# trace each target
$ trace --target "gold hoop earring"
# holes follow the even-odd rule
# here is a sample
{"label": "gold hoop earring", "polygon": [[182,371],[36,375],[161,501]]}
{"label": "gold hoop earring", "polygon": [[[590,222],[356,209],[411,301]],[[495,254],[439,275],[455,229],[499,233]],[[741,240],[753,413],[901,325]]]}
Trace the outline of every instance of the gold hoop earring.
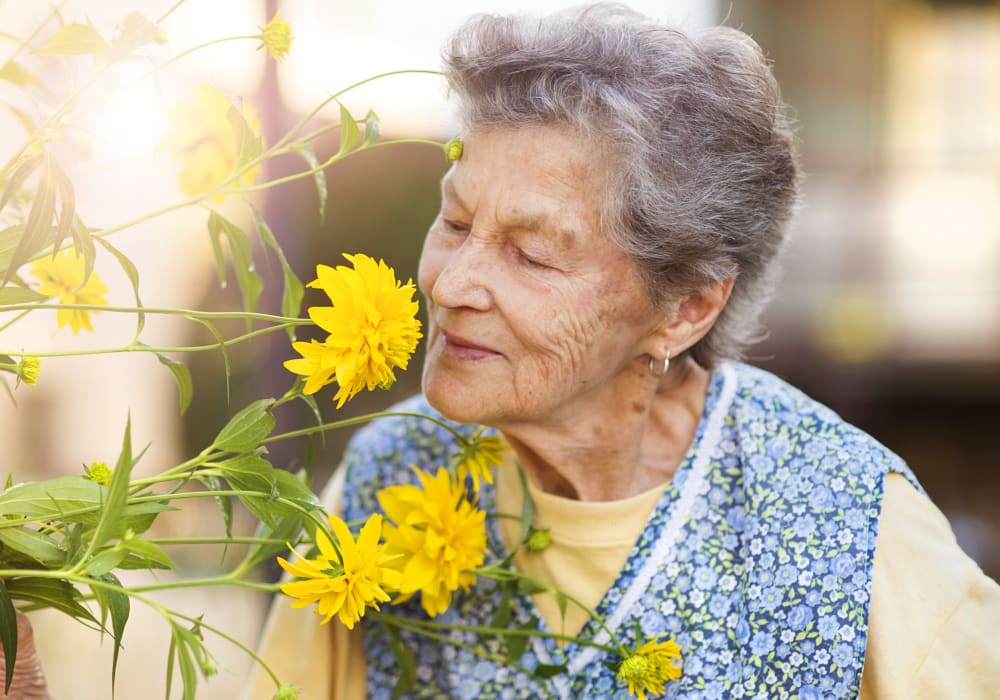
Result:
{"label": "gold hoop earring", "polygon": [[666,356],[662,361],[662,365],[657,367],[658,360],[652,356],[650,356],[648,364],[648,370],[651,376],[657,379],[660,379],[664,377],[668,371],[670,362],[670,354],[668,349]]}

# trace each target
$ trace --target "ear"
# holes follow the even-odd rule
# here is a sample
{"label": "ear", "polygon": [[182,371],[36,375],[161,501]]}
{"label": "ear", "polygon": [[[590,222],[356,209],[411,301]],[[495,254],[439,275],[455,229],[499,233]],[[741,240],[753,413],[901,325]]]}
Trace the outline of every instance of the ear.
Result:
{"label": "ear", "polygon": [[668,352],[670,357],[676,357],[694,345],[709,332],[730,297],[735,281],[735,276],[708,285],[678,302],[672,314],[659,327],[654,338],[658,352],[649,354],[658,359],[666,357]]}

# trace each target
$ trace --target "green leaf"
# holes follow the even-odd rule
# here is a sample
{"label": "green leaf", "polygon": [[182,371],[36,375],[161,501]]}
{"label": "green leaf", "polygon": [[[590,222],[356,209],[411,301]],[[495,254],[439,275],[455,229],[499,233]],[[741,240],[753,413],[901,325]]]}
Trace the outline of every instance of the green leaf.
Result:
{"label": "green leaf", "polygon": [[26,112],[8,104],[9,105],[4,105],[17,119],[20,123],[26,134],[29,135],[33,133],[35,129],[35,125],[31,116]]}
{"label": "green leaf", "polygon": [[[102,615],[101,626],[106,629],[105,622],[109,611],[111,616],[114,645],[112,672],[112,691],[114,687],[119,652],[122,646],[121,642],[126,624],[130,614],[130,601],[128,595],[98,586],[92,586],[91,589],[101,608]],[[115,575],[109,572],[97,578],[106,583],[121,587],[121,583]]]}
{"label": "green leaf", "polygon": [[398,679],[391,696],[391,700],[395,700],[412,691],[417,687],[416,664],[416,659],[412,649],[405,643],[396,629],[390,625],[385,627],[390,637],[391,647],[396,663]]}
{"label": "green leaf", "polygon": [[227,113],[227,118],[233,128],[237,141],[237,145],[234,172],[242,170],[261,155],[263,148],[262,137],[253,130],[242,111],[237,105],[232,104]]}
{"label": "green leaf", "polygon": [[[300,514],[282,516],[269,524],[260,519],[255,532],[255,537],[263,539],[275,539],[282,543],[293,542],[297,539],[302,528],[302,519]],[[277,554],[286,553],[285,544],[257,543],[249,549],[244,559],[248,570],[265,561],[271,561]]]}
{"label": "green leaf", "polygon": [[43,159],[40,154],[35,154],[24,159],[14,170],[6,184],[2,193],[0,193],[0,212],[5,206],[20,189],[29,176],[41,165]]}
{"label": "green leaf", "polygon": [[[226,533],[226,537],[232,538],[233,507],[232,504],[232,497],[216,495],[214,498],[219,508],[223,521]],[[222,491],[224,487],[221,480],[217,477],[213,476],[207,476],[205,480],[211,491]]]}
{"label": "green leaf", "polygon": [[518,589],[522,594],[531,595],[543,592],[549,589],[546,586],[531,580],[524,578],[519,578],[517,584]]}
{"label": "green leaf", "polygon": [[162,32],[154,23],[149,20],[139,11],[133,11],[125,17],[112,41],[112,48],[116,58],[123,58],[128,56],[135,50],[154,41],[162,41]]}
{"label": "green leaf", "polygon": [[354,148],[360,139],[360,131],[357,122],[344,105],[340,104],[340,145],[338,153],[338,157],[344,155]]}
{"label": "green leaf", "polygon": [[[52,242],[55,232],[55,226],[50,228],[43,240],[35,242],[35,248],[24,250],[23,259],[14,267],[10,266],[26,228],[25,224],[18,224],[0,231],[0,272],[11,270],[11,277],[14,270],[26,261],[34,258],[38,253]],[[7,189],[4,194],[11,190]]]}
{"label": "green leaf", "polygon": [[531,676],[536,679],[548,679],[556,676],[566,671],[566,664],[543,664],[539,663],[532,672]]}
{"label": "green leaf", "polygon": [[176,649],[177,664],[179,668],[183,685],[183,691],[182,696],[183,700],[194,700],[197,684],[196,666],[192,656],[192,649],[198,650],[202,646],[200,641],[191,631],[184,628],[176,622],[171,620],[172,635],[171,652]]}
{"label": "green leaf", "polygon": [[219,450],[236,453],[249,452],[257,448],[263,439],[271,433],[275,425],[275,419],[271,412],[271,408],[275,403],[275,399],[262,399],[253,402],[233,416],[216,437],[213,446]]}
{"label": "green leaf", "polygon": [[325,218],[325,212],[328,194],[325,172],[319,168],[319,162],[314,152],[310,146],[304,144],[295,149],[308,164],[313,173],[319,199],[319,209],[320,221],[323,222]]}
{"label": "green leaf", "polygon": [[[6,547],[21,553],[38,563],[50,567],[56,567],[64,563],[66,558],[65,553],[52,538],[43,533],[24,525],[17,527],[8,527],[0,528],[0,542]],[[6,552],[4,555],[5,559],[11,554]]]}
{"label": "green leaf", "polygon": [[0,286],[5,286],[16,269],[32,258],[28,251],[42,249],[48,244],[52,235],[52,224],[55,211],[57,190],[52,180],[51,160],[46,153],[43,159],[41,176],[21,239],[18,243]]}
{"label": "green leaf", "polygon": [[560,613],[562,619],[565,620],[568,599],[565,593],[559,590],[554,591],[556,600]]}
{"label": "green leaf", "polygon": [[45,301],[47,297],[27,288],[11,286],[0,288],[0,305],[8,305],[30,303]]}
{"label": "green leaf", "polygon": [[121,525],[128,496],[131,470],[133,466],[131,438],[131,423],[129,415],[125,428],[121,450],[109,484],[100,519],[89,544],[89,550],[94,551],[104,545],[108,540],[122,532]]}
{"label": "green leaf", "polygon": [[273,502],[277,496],[276,471],[267,460],[255,454],[243,454],[217,464],[216,468],[220,471],[234,490],[256,492],[259,496],[243,494],[238,495],[241,502],[261,521],[272,527],[276,526],[276,517],[281,509]]}
{"label": "green leaf", "polygon": [[98,622],[91,612],[79,602],[80,594],[72,584],[65,580],[35,577],[20,577],[6,580],[8,593],[12,598],[29,602],[31,607],[40,609],[49,608],[55,609],[83,622],[97,626]]}
{"label": "green leaf", "polygon": [[90,560],[85,568],[86,573],[90,576],[95,577],[99,577],[118,567],[125,558],[127,553],[115,547],[110,549],[105,550],[99,553]]}
{"label": "green leaf", "polygon": [[142,560],[148,564],[148,568],[167,569],[176,569],[177,565],[169,555],[160,547],[154,543],[137,537],[126,537],[116,546],[123,550],[136,555]]}
{"label": "green leaf", "polygon": [[[220,240],[224,236],[227,240],[232,258],[232,265],[242,297],[244,309],[249,312],[255,311],[263,288],[262,280],[255,272],[252,251],[249,239],[240,228],[214,211],[209,216],[208,229],[216,260],[220,283],[225,285],[225,265]],[[252,323],[248,320],[248,328],[252,328]]]}
{"label": "green leaf", "polygon": [[32,518],[59,519],[70,519],[76,522],[96,522],[96,516],[94,512],[71,517],[70,512],[99,505],[101,497],[101,486],[80,476],[62,476],[39,482],[26,482],[15,485],[0,494],[0,516],[22,516]]}
{"label": "green leaf", "polygon": [[0,80],[5,80],[21,87],[29,87],[44,88],[43,84],[34,73],[30,72],[21,65],[13,61],[9,61],[0,68]]}
{"label": "green leaf", "polygon": [[[47,158],[46,162],[57,197],[60,204],[57,226],[53,243],[54,250],[58,250],[62,242],[71,231],[76,218],[75,193],[71,181],[55,158]],[[85,262],[84,283],[88,279],[92,271],[96,252],[88,230],[81,225],[74,233],[74,241],[76,249],[84,258]]]}
{"label": "green leaf", "polygon": [[4,694],[8,694],[13,677],[17,654],[17,640],[18,636],[17,629],[16,612],[4,580],[0,578],[0,639],[3,647],[5,663]]}
{"label": "green leaf", "polygon": [[380,120],[374,109],[370,109],[365,118],[365,146],[369,147],[376,143],[380,137]]}
{"label": "green leaf", "polygon": [[[504,636],[505,657],[508,662],[516,662],[523,654],[529,641],[529,636],[526,634],[521,634],[511,635],[509,634]],[[537,621],[530,620],[516,627],[517,630],[528,632],[536,629]]]}
{"label": "green leaf", "polygon": [[[132,287],[136,305],[139,309],[143,307],[139,292],[139,275],[138,270],[133,262],[119,250],[103,237],[93,239],[102,245],[116,259],[128,278]],[[141,311],[137,314],[137,326],[133,340],[137,340],[144,326],[145,318],[145,313]]]}
{"label": "green leaf", "polygon": [[183,316],[188,320],[201,324],[213,335],[219,347],[223,359],[226,391],[226,401],[228,406],[230,398],[230,393],[231,365],[229,358],[226,342],[215,326],[209,320],[191,316]]}
{"label": "green leaf", "polygon": [[91,24],[71,23],[66,25],[50,37],[46,46],[35,52],[39,54],[56,55],[87,55],[100,56],[107,52],[110,46]]}
{"label": "green leaf", "polygon": [[518,473],[522,489],[523,501],[521,517],[521,529],[518,541],[524,543],[529,535],[535,516],[535,507],[526,483],[526,478],[523,470],[519,468]]}
{"label": "green leaf", "polygon": [[156,353],[157,359],[171,371],[178,386],[179,392],[180,414],[184,415],[190,404],[193,396],[193,384],[190,372],[188,368],[184,363],[176,361],[160,353]]}
{"label": "green leaf", "polygon": [[[301,309],[301,303],[304,296],[304,287],[301,281],[291,268],[283,251],[273,233],[259,212],[251,206],[258,234],[265,246],[271,248],[277,255],[283,271],[283,290],[281,308],[282,315],[289,317],[298,317]],[[290,339],[295,340],[295,328],[293,327],[287,330]],[[323,192],[325,201],[325,185]]]}
{"label": "green leaf", "polygon": [[322,509],[322,503],[308,485],[300,478],[286,470],[274,468],[274,474],[276,482],[277,495],[281,498],[292,502],[304,509]]}

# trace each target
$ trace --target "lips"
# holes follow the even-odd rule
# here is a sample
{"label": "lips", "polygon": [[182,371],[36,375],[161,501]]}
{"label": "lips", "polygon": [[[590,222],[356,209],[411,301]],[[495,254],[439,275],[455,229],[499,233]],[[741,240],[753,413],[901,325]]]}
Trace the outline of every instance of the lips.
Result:
{"label": "lips", "polygon": [[452,332],[442,330],[441,332],[444,343],[443,349],[446,354],[465,359],[484,359],[501,355],[498,351],[490,347],[476,342]]}

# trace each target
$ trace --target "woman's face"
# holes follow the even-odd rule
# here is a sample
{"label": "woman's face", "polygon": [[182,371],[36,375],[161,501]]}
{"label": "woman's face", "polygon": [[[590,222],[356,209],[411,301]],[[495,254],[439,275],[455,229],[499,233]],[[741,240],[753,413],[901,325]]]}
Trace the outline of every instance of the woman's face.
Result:
{"label": "woman's face", "polygon": [[520,422],[579,420],[589,411],[636,410],[635,391],[649,386],[645,353],[659,351],[652,333],[664,319],[651,303],[634,262],[612,242],[601,227],[600,212],[606,170],[597,149],[567,129],[548,127],[477,131],[465,137],[463,154],[443,180],[441,211],[428,232],[421,258],[417,283],[427,300],[429,320],[422,388],[431,404],[452,420],[488,424],[502,429]]}

